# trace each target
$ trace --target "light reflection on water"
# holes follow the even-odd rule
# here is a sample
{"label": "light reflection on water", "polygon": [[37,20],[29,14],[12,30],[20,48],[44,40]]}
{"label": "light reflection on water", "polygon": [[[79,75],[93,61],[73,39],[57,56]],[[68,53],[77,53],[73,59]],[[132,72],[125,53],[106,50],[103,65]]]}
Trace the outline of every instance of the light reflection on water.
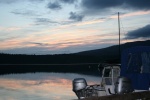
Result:
{"label": "light reflection on water", "polygon": [[76,95],[72,91],[72,80],[75,78],[84,78],[86,79],[88,84],[98,84],[101,78],[87,75],[74,74],[70,73],[27,73],[25,74],[14,74],[4,75],[0,76],[0,100],[70,100],[77,99]]}

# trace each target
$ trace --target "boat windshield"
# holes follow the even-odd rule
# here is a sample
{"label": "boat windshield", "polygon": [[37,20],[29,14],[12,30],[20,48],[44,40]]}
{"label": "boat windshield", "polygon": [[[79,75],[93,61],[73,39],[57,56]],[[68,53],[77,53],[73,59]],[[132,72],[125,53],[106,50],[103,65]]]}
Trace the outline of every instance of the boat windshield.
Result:
{"label": "boat windshield", "polygon": [[111,74],[112,76],[111,68],[106,68],[104,71],[104,83],[107,85],[112,85],[112,79]]}
{"label": "boat windshield", "polygon": [[141,73],[150,73],[150,52],[143,52],[142,54],[141,52],[142,64],[141,69]]}
{"label": "boat windshield", "polygon": [[118,68],[114,68],[113,71],[113,77],[119,77],[120,75],[120,69]]}
{"label": "boat windshield", "polygon": [[127,71],[129,73],[150,73],[150,66],[149,68],[150,64],[150,52],[144,52],[140,53],[130,53],[128,56]]}
{"label": "boat windshield", "polygon": [[105,69],[104,76],[105,77],[111,77],[111,69]]}
{"label": "boat windshield", "polygon": [[103,82],[107,85],[111,85],[116,82],[117,78],[120,74],[120,69],[117,67],[113,67],[115,68],[106,68],[104,72],[104,81],[106,82]]}

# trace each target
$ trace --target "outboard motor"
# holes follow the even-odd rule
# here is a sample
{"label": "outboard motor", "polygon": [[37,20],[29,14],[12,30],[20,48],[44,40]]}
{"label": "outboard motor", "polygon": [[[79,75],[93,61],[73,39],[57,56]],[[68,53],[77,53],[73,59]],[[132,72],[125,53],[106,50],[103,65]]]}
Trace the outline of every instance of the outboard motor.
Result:
{"label": "outboard motor", "polygon": [[115,90],[114,90],[116,94],[123,94],[133,92],[133,88],[131,82],[131,80],[125,77],[118,77],[118,78],[115,84]]}
{"label": "outboard motor", "polygon": [[84,99],[86,96],[86,92],[85,94],[86,91],[85,90],[87,86],[87,83],[85,79],[83,78],[76,78],[74,79],[72,85],[73,83],[73,90],[79,99]]}

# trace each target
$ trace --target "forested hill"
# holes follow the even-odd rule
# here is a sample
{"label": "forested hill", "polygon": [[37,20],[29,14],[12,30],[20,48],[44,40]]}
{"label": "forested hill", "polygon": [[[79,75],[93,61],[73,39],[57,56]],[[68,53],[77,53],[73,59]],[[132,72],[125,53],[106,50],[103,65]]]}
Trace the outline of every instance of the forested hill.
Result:
{"label": "forested hill", "polygon": [[[112,60],[116,60],[114,59],[118,60],[119,59],[119,46],[117,45],[115,45],[113,46],[101,49],[86,51],[82,51],[84,52],[75,53],[78,55],[84,55],[97,56],[104,59],[109,60],[107,59]],[[148,41],[141,41],[131,42],[123,44],[120,46],[121,48],[121,52],[125,49],[132,47],[139,46],[150,46],[150,40],[146,40]]]}

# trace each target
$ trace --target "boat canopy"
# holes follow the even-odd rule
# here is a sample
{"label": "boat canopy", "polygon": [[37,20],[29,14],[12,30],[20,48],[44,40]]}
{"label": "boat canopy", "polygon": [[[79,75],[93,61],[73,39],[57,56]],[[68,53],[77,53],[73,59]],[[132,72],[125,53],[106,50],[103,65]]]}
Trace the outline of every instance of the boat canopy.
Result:
{"label": "boat canopy", "polygon": [[129,48],[125,50],[122,52],[121,63],[121,76],[124,76],[130,78],[132,82],[133,86],[134,89],[147,90],[149,89],[150,85],[150,46],[139,46],[135,47]]}

